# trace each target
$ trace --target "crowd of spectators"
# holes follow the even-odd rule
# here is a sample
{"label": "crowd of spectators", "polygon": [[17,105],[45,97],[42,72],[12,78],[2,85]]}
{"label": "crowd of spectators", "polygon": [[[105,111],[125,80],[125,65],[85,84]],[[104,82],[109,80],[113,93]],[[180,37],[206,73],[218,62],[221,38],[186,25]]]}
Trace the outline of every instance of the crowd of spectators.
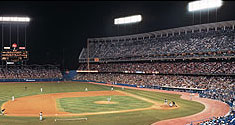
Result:
{"label": "crowd of spectators", "polygon": [[235,79],[231,77],[215,77],[195,76],[187,76],[167,75],[154,75],[156,74],[150,75],[139,74],[119,73],[78,73],[80,74],[76,75],[75,80],[91,80],[99,82],[112,82],[128,84],[140,86],[162,86],[177,87],[192,88],[209,89],[213,90],[215,89],[219,89],[222,91],[226,89],[228,90],[231,89],[231,91],[235,91]]}
{"label": "crowd of spectators", "polygon": [[55,78],[62,78],[62,74],[60,70],[56,67],[52,67],[48,68],[44,67],[6,67],[2,68],[0,68],[0,79],[38,79]]}
{"label": "crowd of spectators", "polygon": [[235,112],[230,112],[228,116],[214,117],[208,120],[206,120],[202,122],[198,123],[198,125],[234,125],[235,123]]}
{"label": "crowd of spectators", "polygon": [[[222,61],[219,62],[148,62],[150,63],[145,62],[141,62],[123,63],[99,63],[91,64],[89,65],[91,70],[97,70],[100,72],[126,72],[124,71],[133,72],[140,71],[148,73],[157,72],[165,74],[235,74],[235,62],[233,61],[228,62]],[[77,69],[82,70],[87,70],[87,64],[80,64],[79,68]]]}
{"label": "crowd of spectators", "polygon": [[[226,29],[219,29],[216,31],[214,30],[197,32],[177,35],[171,35],[159,37],[145,39],[127,40],[117,41],[113,41],[89,42],[89,58],[112,59],[120,59],[126,57],[138,57],[138,59],[147,58],[152,55],[167,54],[193,53],[207,52],[228,51],[235,51],[235,30],[231,28]],[[80,59],[87,59],[87,49],[84,49],[81,54]]]}

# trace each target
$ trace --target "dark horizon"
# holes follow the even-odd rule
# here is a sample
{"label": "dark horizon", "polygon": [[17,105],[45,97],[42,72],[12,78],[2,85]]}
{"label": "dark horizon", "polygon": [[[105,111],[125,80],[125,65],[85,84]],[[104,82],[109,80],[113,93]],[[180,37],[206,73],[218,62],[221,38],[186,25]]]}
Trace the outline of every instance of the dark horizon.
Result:
{"label": "dark horizon", "polygon": [[[0,16],[11,16],[15,15],[22,16],[29,16],[32,20],[29,24],[27,30],[27,45],[29,52],[29,59],[28,64],[58,64],[62,66],[62,69],[76,69],[78,66],[78,58],[82,48],[86,47],[86,42],[87,38],[116,36],[150,32],[165,29],[193,25],[193,15],[187,11],[187,5],[189,1],[150,1],[146,2],[140,1],[113,1],[107,2],[99,1],[93,2],[95,1],[72,1],[68,2],[58,1],[52,1],[48,2],[44,1],[0,1]],[[216,14],[216,9],[210,10],[209,23],[215,22],[235,20],[235,2],[231,1],[224,1],[222,7],[217,10],[217,17]],[[143,18],[143,21],[139,23],[120,26],[114,25],[113,22],[114,18],[132,15],[136,14],[141,14]],[[208,23],[208,11],[201,11],[201,22],[200,19],[200,12],[195,12],[194,19],[194,24]]]}

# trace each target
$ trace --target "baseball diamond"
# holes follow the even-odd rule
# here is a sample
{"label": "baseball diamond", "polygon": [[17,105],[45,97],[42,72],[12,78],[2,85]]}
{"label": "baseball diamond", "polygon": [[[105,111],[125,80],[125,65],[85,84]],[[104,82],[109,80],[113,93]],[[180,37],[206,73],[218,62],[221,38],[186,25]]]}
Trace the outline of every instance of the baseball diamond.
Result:
{"label": "baseball diamond", "polygon": [[0,125],[235,125],[235,5],[235,1],[211,0],[183,1],[85,1],[0,1],[0,105]]}

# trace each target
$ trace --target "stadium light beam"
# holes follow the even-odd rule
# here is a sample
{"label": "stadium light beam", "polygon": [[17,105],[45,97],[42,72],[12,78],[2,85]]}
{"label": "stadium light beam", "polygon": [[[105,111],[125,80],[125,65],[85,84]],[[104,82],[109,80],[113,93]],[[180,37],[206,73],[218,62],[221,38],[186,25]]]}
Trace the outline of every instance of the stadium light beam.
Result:
{"label": "stadium light beam", "polygon": [[30,22],[30,18],[28,17],[0,17],[0,22]]}
{"label": "stadium light beam", "polygon": [[124,24],[135,23],[143,21],[142,20],[142,16],[140,15],[132,15],[134,16],[130,16],[119,18],[114,19],[114,24],[117,25]]}
{"label": "stadium light beam", "polygon": [[222,6],[222,0],[201,0],[197,1],[194,1],[189,3],[188,6],[188,11],[192,12],[193,11],[203,10],[205,9],[218,8]]}

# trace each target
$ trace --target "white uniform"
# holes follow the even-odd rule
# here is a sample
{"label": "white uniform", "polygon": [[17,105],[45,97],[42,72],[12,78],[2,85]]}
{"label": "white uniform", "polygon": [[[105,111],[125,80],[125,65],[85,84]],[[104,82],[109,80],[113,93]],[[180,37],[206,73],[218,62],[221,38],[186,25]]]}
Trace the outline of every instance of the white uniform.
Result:
{"label": "white uniform", "polygon": [[108,101],[110,102],[111,101],[111,97],[107,98]]}
{"label": "white uniform", "polygon": [[164,104],[168,105],[167,104],[167,101],[168,103],[167,99],[165,99]]}
{"label": "white uniform", "polygon": [[86,89],[85,87],[85,91],[88,91],[87,87]]}
{"label": "white uniform", "polygon": [[40,91],[42,92],[43,90],[41,87]]}
{"label": "white uniform", "polygon": [[113,91],[113,88],[111,88],[111,91]]}
{"label": "white uniform", "polygon": [[12,101],[14,101],[14,96],[12,96]]}
{"label": "white uniform", "polygon": [[170,102],[169,105],[171,107],[174,105]]}
{"label": "white uniform", "polygon": [[40,112],[40,121],[42,121],[42,112]]}

